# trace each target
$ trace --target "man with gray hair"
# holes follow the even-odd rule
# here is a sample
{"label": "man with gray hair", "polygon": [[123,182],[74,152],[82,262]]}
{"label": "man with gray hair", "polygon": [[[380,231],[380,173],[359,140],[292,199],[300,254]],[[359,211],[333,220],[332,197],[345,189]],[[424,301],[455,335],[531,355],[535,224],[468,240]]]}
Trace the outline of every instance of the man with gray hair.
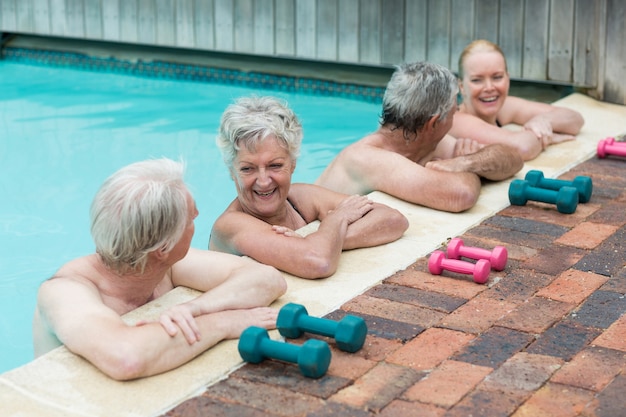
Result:
{"label": "man with gray hair", "polygon": [[[245,258],[223,253],[190,248],[198,211],[191,195],[183,180],[183,164],[165,158],[135,163],[122,168],[107,179],[96,194],[91,207],[91,230],[97,252],[68,262],[40,286],[33,325],[35,355],[39,356],[63,344],[72,352],[83,357],[107,375],[117,380],[127,380],[157,374],[180,366],[222,340],[237,338],[247,326],[275,327],[277,310],[267,306],[286,291],[286,282],[278,270]],[[165,311],[158,321],[127,325],[121,316],[163,295],[177,286],[184,286],[204,292],[196,298]]]}
{"label": "man with gray hair", "polygon": [[329,165],[315,183],[344,194],[365,194],[375,191],[380,191],[406,201],[439,210],[451,212],[462,212],[474,206],[480,194],[481,178],[496,181],[511,177],[523,167],[523,160],[515,149],[505,145],[482,145],[470,139],[456,138],[448,135],[457,106],[458,85],[456,77],[445,67],[427,61],[398,65],[387,86],[383,99],[383,110],[379,129],[343,149]]}

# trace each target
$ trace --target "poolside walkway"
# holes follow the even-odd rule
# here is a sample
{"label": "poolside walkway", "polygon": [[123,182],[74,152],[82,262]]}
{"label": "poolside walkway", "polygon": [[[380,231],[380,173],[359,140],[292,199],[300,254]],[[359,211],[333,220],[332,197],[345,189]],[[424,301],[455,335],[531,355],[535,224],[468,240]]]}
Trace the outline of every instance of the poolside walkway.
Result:
{"label": "poolside walkway", "polygon": [[[559,214],[553,206],[537,203],[507,207],[461,235],[467,245],[489,248],[504,244],[510,253],[506,270],[492,274],[487,285],[476,284],[467,276],[445,272],[441,277],[428,273],[426,256],[342,305],[327,316],[336,320],[348,313],[365,317],[369,331],[364,348],[353,355],[337,350],[331,339],[332,360],[328,374],[317,380],[301,376],[296,366],[270,360],[256,365],[246,364],[201,394],[182,403],[165,414],[169,417],[216,416],[434,416],[512,416],[553,417],[586,416],[626,416],[626,275],[624,248],[626,237],[626,159],[614,158],[599,159],[594,156],[559,177],[569,180],[580,174],[592,177],[594,186],[591,202],[579,205],[574,215]],[[299,344],[312,334],[294,341]]]}

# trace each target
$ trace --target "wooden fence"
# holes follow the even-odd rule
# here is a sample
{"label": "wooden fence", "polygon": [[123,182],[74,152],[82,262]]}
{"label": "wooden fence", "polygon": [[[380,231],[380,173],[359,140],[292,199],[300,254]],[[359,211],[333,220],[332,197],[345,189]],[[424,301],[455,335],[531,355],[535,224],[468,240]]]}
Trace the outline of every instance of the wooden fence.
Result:
{"label": "wooden fence", "polygon": [[567,84],[589,88],[589,93],[599,99],[626,105],[626,1],[620,0],[0,0],[0,32],[18,33],[245,54],[254,56],[295,58],[318,61],[388,67],[404,61],[427,60],[443,64],[456,71],[458,55],[464,46],[473,39],[484,38],[497,42],[506,53],[511,77],[518,79]]}

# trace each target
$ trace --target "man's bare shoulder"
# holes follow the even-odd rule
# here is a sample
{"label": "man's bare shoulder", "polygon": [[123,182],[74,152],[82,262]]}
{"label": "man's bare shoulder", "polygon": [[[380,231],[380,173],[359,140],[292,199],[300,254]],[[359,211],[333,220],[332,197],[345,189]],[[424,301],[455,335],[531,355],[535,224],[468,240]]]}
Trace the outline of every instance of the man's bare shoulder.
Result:
{"label": "man's bare shoulder", "polygon": [[361,166],[362,168],[366,169],[370,168],[374,158],[385,158],[386,156],[393,157],[396,152],[387,145],[382,134],[375,132],[348,146],[339,155],[342,160],[342,163],[352,168]]}
{"label": "man's bare shoulder", "polygon": [[40,292],[55,289],[59,289],[59,287],[72,287],[77,290],[81,288],[91,292],[98,291],[96,283],[101,276],[94,264],[94,256],[85,256],[68,262],[60,268],[49,278],[41,284]]}

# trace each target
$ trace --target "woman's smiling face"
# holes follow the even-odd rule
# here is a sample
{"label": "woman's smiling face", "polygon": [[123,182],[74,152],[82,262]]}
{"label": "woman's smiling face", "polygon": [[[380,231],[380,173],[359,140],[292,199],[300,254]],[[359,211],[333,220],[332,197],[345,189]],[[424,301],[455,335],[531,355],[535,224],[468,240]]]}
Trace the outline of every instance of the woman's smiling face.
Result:
{"label": "woman's smiling face", "polygon": [[241,204],[243,211],[261,219],[270,218],[283,208],[288,195],[291,183],[291,178],[296,165],[289,153],[274,136],[269,136],[257,144],[256,149],[252,151],[243,146],[238,152],[233,164],[231,174],[236,185],[239,203]]}
{"label": "woman's smiling face", "polygon": [[466,112],[477,116],[490,123],[495,124],[497,114],[502,107],[509,91],[510,81],[504,57],[498,51],[482,51],[471,53],[465,57],[463,64],[463,77],[460,87]]}

